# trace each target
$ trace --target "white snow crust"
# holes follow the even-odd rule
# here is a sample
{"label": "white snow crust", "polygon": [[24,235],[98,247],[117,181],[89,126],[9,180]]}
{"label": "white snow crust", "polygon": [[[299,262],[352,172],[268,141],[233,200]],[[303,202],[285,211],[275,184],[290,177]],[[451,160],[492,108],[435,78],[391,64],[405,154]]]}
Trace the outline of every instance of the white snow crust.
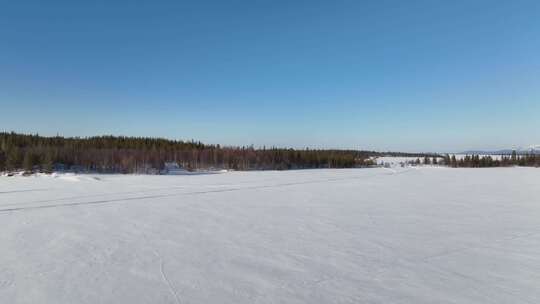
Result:
{"label": "white snow crust", "polygon": [[0,303],[235,303],[540,303],[540,169],[520,168],[456,169],[423,166],[411,168],[391,168],[249,172],[231,172],[220,174],[184,176],[92,175],[51,175],[0,177]]}

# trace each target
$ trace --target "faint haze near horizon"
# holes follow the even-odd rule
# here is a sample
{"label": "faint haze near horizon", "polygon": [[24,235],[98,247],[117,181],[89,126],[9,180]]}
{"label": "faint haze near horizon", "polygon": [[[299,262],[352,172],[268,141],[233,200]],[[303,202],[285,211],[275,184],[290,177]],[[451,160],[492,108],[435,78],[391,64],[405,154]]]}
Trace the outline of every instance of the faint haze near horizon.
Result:
{"label": "faint haze near horizon", "polygon": [[493,150],[526,147],[540,143],[540,1],[534,1],[237,1],[153,1],[135,2],[127,1],[12,1],[3,5],[0,14],[0,130],[48,135],[83,136],[103,135],[154,136],[227,145],[240,145],[324,148],[347,148],[386,151],[429,152],[458,152],[466,150]]}

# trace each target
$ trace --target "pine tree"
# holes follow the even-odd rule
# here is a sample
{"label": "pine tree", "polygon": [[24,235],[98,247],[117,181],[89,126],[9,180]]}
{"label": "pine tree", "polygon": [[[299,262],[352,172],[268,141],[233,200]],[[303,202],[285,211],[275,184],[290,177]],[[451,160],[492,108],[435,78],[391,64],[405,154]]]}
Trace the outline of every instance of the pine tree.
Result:
{"label": "pine tree", "polygon": [[13,171],[19,168],[20,168],[20,155],[19,148],[15,146],[13,147],[9,147],[7,152],[6,163],[6,169],[9,171]]}
{"label": "pine tree", "polygon": [[446,154],[443,159],[444,163],[446,166],[450,166],[451,164],[451,160],[449,154]]}
{"label": "pine tree", "polygon": [[44,172],[47,173],[52,173],[53,169],[53,159],[52,152],[49,150],[48,150],[43,160],[42,167]]}
{"label": "pine tree", "polygon": [[513,165],[516,165],[517,163],[517,153],[514,149],[512,152],[511,159]]}
{"label": "pine tree", "polygon": [[30,151],[27,151],[24,156],[23,163],[23,168],[25,171],[25,173],[32,173],[34,163],[33,156]]}
{"label": "pine tree", "polygon": [[457,166],[457,161],[455,155],[452,155],[450,162],[451,166],[451,167],[456,168]]}
{"label": "pine tree", "polygon": [[5,155],[9,149],[9,145],[8,142],[6,138],[2,138],[2,140],[0,144],[0,151],[3,151]]}
{"label": "pine tree", "polygon": [[4,152],[0,150],[0,171],[4,171],[6,169],[5,167],[6,163],[5,154]]}

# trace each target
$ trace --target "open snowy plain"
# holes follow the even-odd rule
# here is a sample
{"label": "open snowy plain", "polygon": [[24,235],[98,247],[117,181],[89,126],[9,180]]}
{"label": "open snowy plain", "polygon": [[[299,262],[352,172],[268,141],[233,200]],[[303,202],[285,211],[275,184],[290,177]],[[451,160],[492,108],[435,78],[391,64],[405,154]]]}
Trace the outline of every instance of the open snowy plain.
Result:
{"label": "open snowy plain", "polygon": [[540,169],[527,168],[457,169],[427,167],[413,168],[285,171],[281,172],[235,172],[211,175],[177,176],[69,175],[25,177],[0,177],[0,303],[294,303],[540,303]]}

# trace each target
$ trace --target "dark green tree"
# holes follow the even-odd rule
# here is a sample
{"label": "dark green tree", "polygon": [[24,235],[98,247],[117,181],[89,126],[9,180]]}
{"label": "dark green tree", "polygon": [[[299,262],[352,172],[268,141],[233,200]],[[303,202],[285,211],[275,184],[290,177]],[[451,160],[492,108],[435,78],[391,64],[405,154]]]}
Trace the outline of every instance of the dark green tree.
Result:
{"label": "dark green tree", "polygon": [[6,159],[4,151],[0,150],[0,171],[4,171],[6,168]]}
{"label": "dark green tree", "polygon": [[42,168],[45,173],[52,173],[53,171],[53,161],[54,163],[52,152],[49,150],[48,150],[45,155],[42,162]]}
{"label": "dark green tree", "polygon": [[34,157],[30,151],[27,151],[24,156],[23,163],[23,168],[25,171],[25,173],[32,173],[33,171],[34,161]]}
{"label": "dark green tree", "polygon": [[20,168],[21,164],[21,159],[20,150],[18,147],[14,146],[15,147],[10,147],[7,152],[6,161],[6,169],[9,171],[13,171]]}

